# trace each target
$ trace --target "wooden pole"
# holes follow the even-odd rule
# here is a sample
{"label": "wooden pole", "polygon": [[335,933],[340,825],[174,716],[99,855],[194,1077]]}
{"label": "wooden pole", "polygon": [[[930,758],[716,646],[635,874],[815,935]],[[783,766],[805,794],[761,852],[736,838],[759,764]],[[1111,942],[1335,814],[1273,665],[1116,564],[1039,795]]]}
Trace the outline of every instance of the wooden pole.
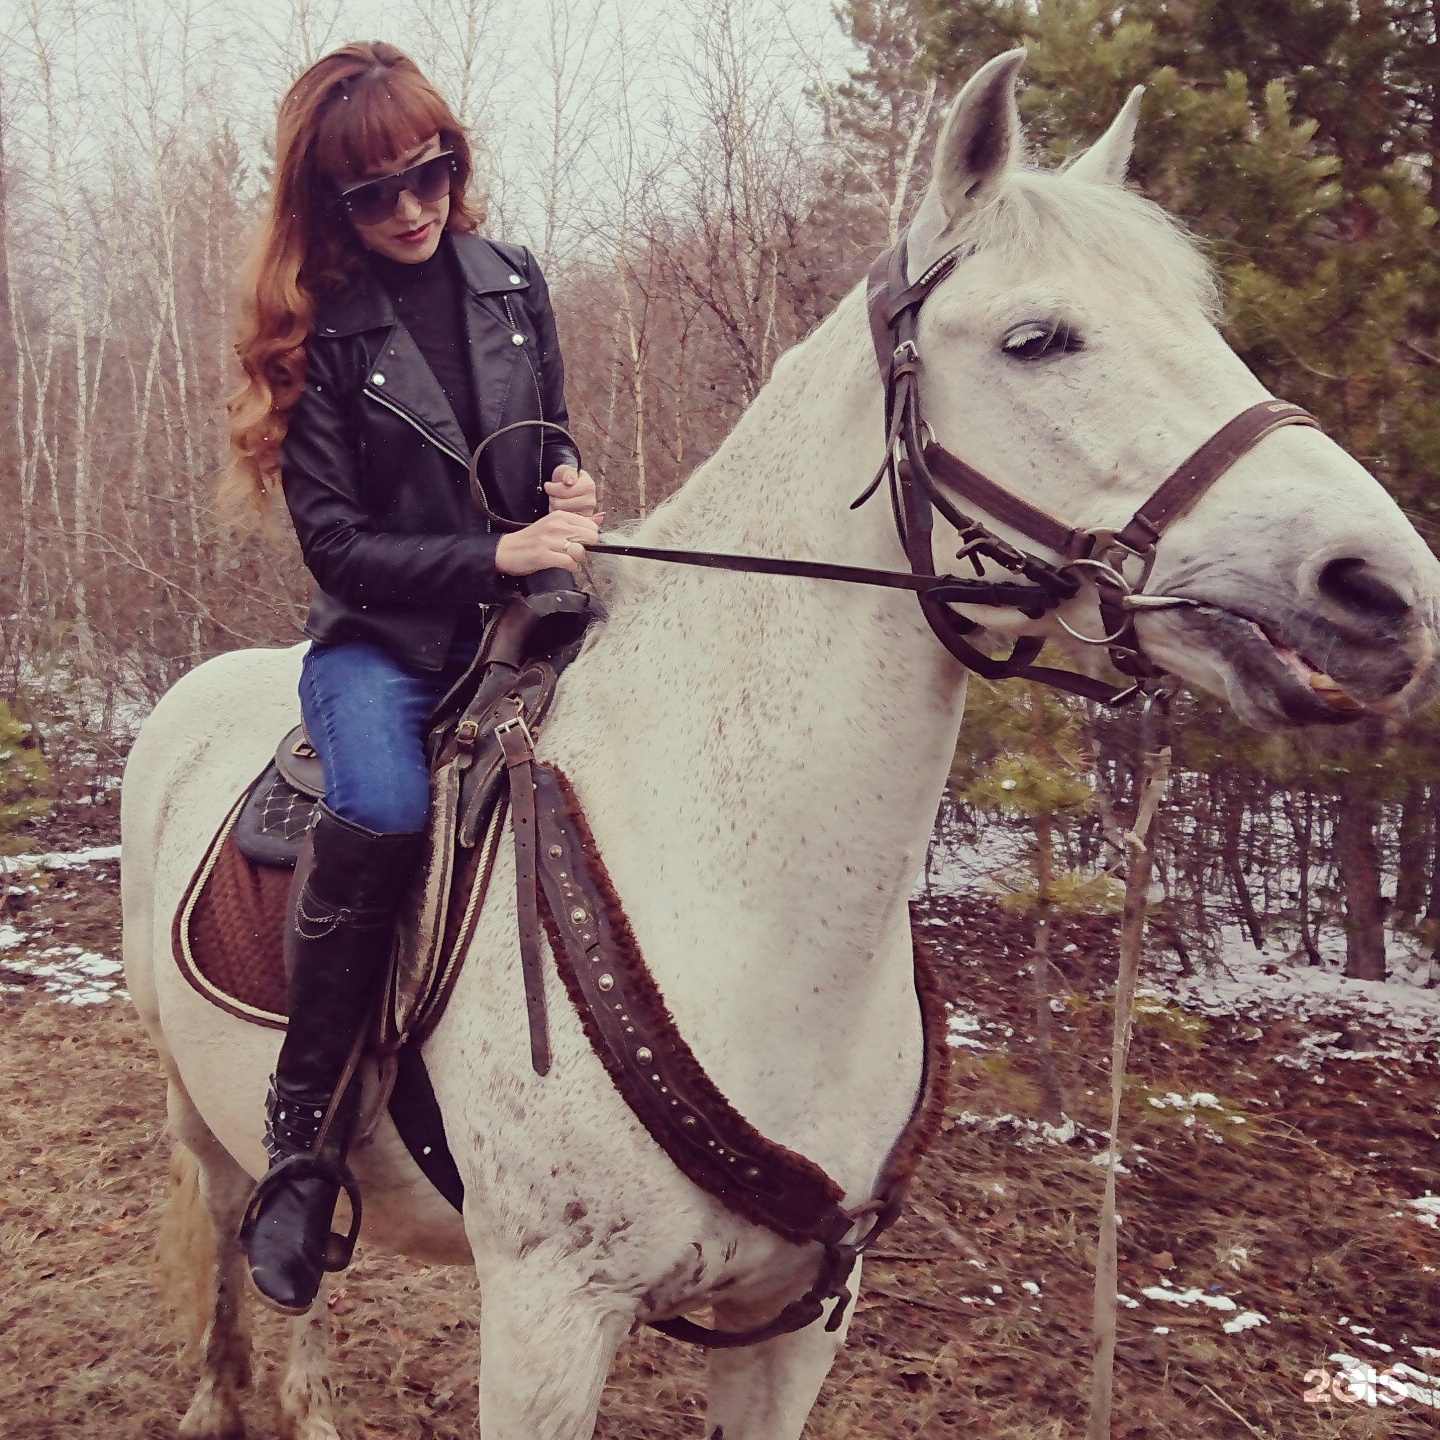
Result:
{"label": "wooden pole", "polygon": [[1116,1168],[1118,1163],[1121,1104],[1155,848],[1155,819],[1169,779],[1170,748],[1163,740],[1163,701],[1152,702],[1145,718],[1146,750],[1135,820],[1125,839],[1128,861],[1112,1032],[1110,1145],[1104,1197],[1100,1216],[1093,1312],[1094,1356],[1087,1440],[1110,1440],[1117,1306]]}

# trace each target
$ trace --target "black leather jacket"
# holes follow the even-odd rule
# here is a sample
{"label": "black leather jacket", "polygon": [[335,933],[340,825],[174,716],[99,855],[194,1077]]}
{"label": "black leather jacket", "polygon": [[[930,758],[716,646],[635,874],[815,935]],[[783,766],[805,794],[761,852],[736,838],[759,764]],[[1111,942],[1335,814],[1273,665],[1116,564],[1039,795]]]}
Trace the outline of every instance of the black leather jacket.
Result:
{"label": "black leather jacket", "polygon": [[[467,442],[439,383],[367,267],[352,285],[323,302],[308,340],[305,387],[291,414],[280,454],[283,489],[307,566],[317,583],[304,631],[322,644],[361,640],[379,644],[407,665],[430,670],[441,667],[461,616],[515,593],[515,583],[495,570],[496,535],[469,495]],[[547,288],[537,264],[525,248],[451,233],[460,266],[475,396],[485,435],[518,420],[541,418],[567,425],[561,357]],[[557,464],[578,462],[573,449],[553,431],[528,426],[496,440],[482,459],[482,478],[491,507],[505,517],[529,523],[547,512],[544,484]]]}

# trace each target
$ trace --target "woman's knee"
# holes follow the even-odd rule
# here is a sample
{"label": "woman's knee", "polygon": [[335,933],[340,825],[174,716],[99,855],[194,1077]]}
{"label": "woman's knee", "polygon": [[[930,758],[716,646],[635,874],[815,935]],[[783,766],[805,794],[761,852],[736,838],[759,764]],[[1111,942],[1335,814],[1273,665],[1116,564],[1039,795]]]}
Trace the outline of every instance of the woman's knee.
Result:
{"label": "woman's knee", "polygon": [[326,805],[343,819],[379,834],[406,834],[424,830],[429,810],[428,774],[410,774],[395,772],[382,773],[377,770],[366,777],[365,783],[343,788],[333,795],[327,794]]}

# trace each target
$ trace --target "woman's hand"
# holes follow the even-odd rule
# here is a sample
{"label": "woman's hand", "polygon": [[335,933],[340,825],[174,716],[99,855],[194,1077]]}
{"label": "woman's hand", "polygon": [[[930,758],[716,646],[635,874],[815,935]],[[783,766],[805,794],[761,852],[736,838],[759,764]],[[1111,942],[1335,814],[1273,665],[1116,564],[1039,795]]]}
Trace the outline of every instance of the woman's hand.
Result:
{"label": "woman's hand", "polygon": [[[522,529],[502,536],[496,550],[496,567],[501,573],[514,576],[528,575],[549,568],[559,568],[572,572],[576,571],[585,544],[598,540],[603,513],[591,516],[554,508],[550,513]],[[592,509],[594,494],[592,481],[590,494]]]}
{"label": "woman's hand", "polygon": [[550,498],[549,507],[551,512],[563,511],[580,515],[591,515],[595,510],[597,502],[597,492],[595,483],[589,473],[574,466],[562,464],[555,467],[551,479],[544,487]]}

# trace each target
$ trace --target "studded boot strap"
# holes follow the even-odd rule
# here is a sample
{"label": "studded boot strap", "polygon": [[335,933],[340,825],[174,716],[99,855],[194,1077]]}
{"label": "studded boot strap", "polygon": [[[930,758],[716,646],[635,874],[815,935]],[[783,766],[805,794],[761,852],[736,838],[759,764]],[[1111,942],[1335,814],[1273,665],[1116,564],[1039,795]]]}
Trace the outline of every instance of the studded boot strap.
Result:
{"label": "studded boot strap", "polygon": [[267,1125],[263,1146],[272,1163],[297,1152],[315,1150],[326,1114],[326,1107],[301,1103],[280,1095],[272,1075],[266,1102]]}

